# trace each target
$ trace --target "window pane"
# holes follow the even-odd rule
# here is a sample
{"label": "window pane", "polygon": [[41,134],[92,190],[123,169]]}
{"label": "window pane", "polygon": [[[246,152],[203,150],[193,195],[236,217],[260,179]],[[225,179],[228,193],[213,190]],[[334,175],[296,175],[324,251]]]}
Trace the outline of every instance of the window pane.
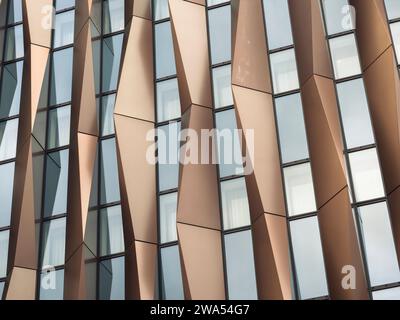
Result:
{"label": "window pane", "polygon": [[99,40],[94,40],[96,41],[92,41],[92,50],[93,62],[94,74],[95,88],[96,94],[100,93],[100,81],[101,71],[100,73],[101,65],[101,41]]}
{"label": "window pane", "polygon": [[153,13],[154,19],[155,21],[167,18],[169,17],[169,13],[168,0],[153,0],[154,5],[153,6]]}
{"label": "window pane", "polygon": [[71,108],[70,106],[66,106],[49,111],[48,138],[48,148],[54,148],[68,145],[70,137],[70,124]]}
{"label": "window pane", "polygon": [[384,191],[379,163],[376,151],[376,149],[370,149],[364,151],[352,153],[349,156],[350,163],[353,179],[354,189],[356,196],[357,201],[363,201],[378,198],[384,196]]}
{"label": "window pane", "polygon": [[113,95],[108,95],[102,98],[102,119],[101,128],[102,136],[111,135],[115,133],[114,124],[114,111],[116,94],[111,94]]}
{"label": "window pane", "polygon": [[233,105],[233,98],[231,86],[231,65],[228,65],[212,69],[213,79],[213,86],[214,102],[215,108],[219,108]]}
{"label": "window pane", "polygon": [[107,260],[100,263],[99,276],[99,296],[100,300],[124,300],[125,296],[125,274],[124,257],[122,257],[109,260]]}
{"label": "window pane", "polygon": [[6,277],[7,273],[8,250],[9,242],[9,232],[8,230],[6,231],[0,232],[0,278]]}
{"label": "window pane", "polygon": [[52,71],[51,73],[50,104],[55,105],[67,102],[71,100],[72,71],[73,55],[73,48],[69,48],[64,50],[54,52],[53,55]]}
{"label": "window pane", "polygon": [[0,228],[9,226],[10,224],[12,203],[14,176],[15,163],[9,163],[0,166],[0,205]]}
{"label": "window pane", "polygon": [[366,259],[368,264],[368,269],[370,277],[371,285],[374,286],[400,281],[400,272],[397,259],[387,207],[386,202],[375,204],[358,208],[360,211],[360,218],[366,255]]}
{"label": "window pane", "polygon": [[20,58],[24,56],[23,31],[23,28],[21,24],[17,26],[13,27],[7,29],[6,46],[4,58],[5,62],[6,61],[12,60]]}
{"label": "window pane", "polygon": [[103,59],[102,63],[103,71],[103,79],[102,88],[103,92],[105,92],[117,89],[118,80],[119,76],[121,55],[123,39],[123,35],[121,34],[115,36],[106,38],[103,41]]}
{"label": "window pane", "polygon": [[375,143],[368,108],[368,104],[362,79],[355,80],[337,84],[337,89],[339,102],[345,135],[347,148],[353,148]]}
{"label": "window pane", "polygon": [[320,239],[320,233],[317,218],[315,217],[305,219],[297,220],[290,222],[290,227],[292,240],[292,244],[295,266],[300,296],[301,299],[307,299],[321,297],[327,295],[328,293],[326,278],[325,274],[324,261]]}
{"label": "window pane", "polygon": [[396,287],[398,288],[391,288],[389,289],[376,291],[372,293],[373,297],[373,300],[400,300],[400,287]]}
{"label": "window pane", "polygon": [[155,26],[155,43],[156,65],[156,75],[158,79],[176,74],[175,62],[173,44],[170,21],[165,23],[157,24]]}
{"label": "window pane", "polygon": [[64,294],[64,270],[50,271],[43,271],[41,274],[39,300],[63,300]]}
{"label": "window pane", "polygon": [[4,122],[0,122],[0,161],[15,158],[16,154],[17,139],[18,131],[18,118],[13,120],[6,121]]}
{"label": "window pane", "polygon": [[312,177],[310,163],[284,168],[285,188],[288,207],[288,211],[289,216],[307,213],[316,211],[315,197]]}
{"label": "window pane", "polygon": [[23,63],[22,61],[10,64],[4,66],[3,70],[3,74],[1,90],[0,101],[0,118],[10,117],[18,114],[20,107],[21,89],[22,79]]}
{"label": "window pane", "polygon": [[218,146],[218,155],[220,176],[224,177],[243,174],[242,156],[241,147],[238,131],[236,131],[237,127],[235,111],[233,109],[227,111],[216,113],[216,122]]}
{"label": "window pane", "polygon": [[265,17],[268,40],[268,45],[270,50],[278,48],[287,46],[293,44],[291,25],[288,6],[287,0],[264,0],[264,13]]}
{"label": "window pane", "polygon": [[400,18],[400,2],[397,0],[385,0],[386,8],[388,15],[389,19],[391,19]]}
{"label": "window pane", "polygon": [[178,195],[177,193],[173,193],[160,196],[160,229],[161,243],[165,243],[175,241],[177,240],[176,220]]}
{"label": "window pane", "polygon": [[71,10],[73,11],[68,11],[63,13],[57,14],[55,18],[55,28],[53,38],[53,48],[64,46],[73,43],[74,39],[74,23],[75,11]]}
{"label": "window pane", "polygon": [[338,79],[360,74],[361,72],[357,48],[354,35],[350,33],[350,35],[343,36],[336,38],[330,40],[330,46],[333,63],[335,78]]}
{"label": "window pane", "polygon": [[393,40],[395,48],[396,54],[399,63],[400,59],[400,22],[396,22],[398,23],[394,23],[390,24],[391,32],[392,32]]}
{"label": "window pane", "polygon": [[56,0],[56,9],[57,11],[68,8],[75,6],[75,0]]}
{"label": "window pane", "polygon": [[42,253],[42,265],[41,263],[42,268],[46,268],[46,266],[54,266],[63,265],[65,260],[65,250],[66,218],[62,218],[54,220],[48,221],[43,223]]}
{"label": "window pane", "polygon": [[348,0],[323,0],[322,2],[324,10],[327,29],[328,36],[330,35],[350,30],[354,28],[354,24],[352,19],[348,19],[349,15],[348,14]]}
{"label": "window pane", "polygon": [[115,206],[100,210],[100,255],[102,256],[114,254],[119,253],[124,251],[124,246],[123,229],[121,207],[119,206]]}
{"label": "window pane", "polygon": [[225,6],[208,11],[209,19],[209,34],[210,40],[211,60],[213,65],[216,64],[229,61],[231,60],[231,6]]}
{"label": "window pane", "polygon": [[211,6],[219,4],[226,2],[228,2],[231,0],[207,0],[207,6]]}
{"label": "window pane", "polygon": [[276,99],[275,101],[280,143],[282,156],[282,162],[286,163],[306,159],[309,157],[308,152],[307,140],[301,99],[299,94],[292,95]]}
{"label": "window pane", "polygon": [[178,246],[174,246],[172,247],[162,248],[161,251],[162,281],[162,298],[165,300],[183,300],[184,296],[182,280],[181,271],[179,252]]}
{"label": "window pane", "polygon": [[250,225],[250,215],[249,208],[246,185],[244,178],[238,178],[240,179],[230,180],[221,183],[221,189],[222,205],[223,217],[224,229],[227,230],[241,227],[245,226]]}
{"label": "window pane", "polygon": [[47,156],[46,171],[45,201],[44,215],[47,217],[59,214],[65,214],[67,210],[67,202],[68,180],[69,154],[68,150],[61,150],[63,151],[51,153]]}
{"label": "window pane", "polygon": [[[23,21],[22,20],[22,0],[9,0],[8,20],[8,24],[12,24]],[[1,297],[1,293],[0,295]]]}
{"label": "window pane", "polygon": [[119,31],[124,29],[124,0],[108,0],[104,2],[103,10],[104,32],[105,34],[114,32]]}
{"label": "window pane", "polygon": [[179,144],[180,122],[175,122],[168,125],[164,126],[158,128],[158,154],[159,164],[158,168],[159,172],[159,191],[163,191],[176,188],[178,187],[179,169]]}
{"label": "window pane", "polygon": [[0,282],[0,297],[2,297],[5,284],[5,282]]}
{"label": "window pane", "polygon": [[157,118],[158,122],[161,122],[179,118],[181,115],[180,100],[179,96],[178,83],[177,79],[170,79],[172,80],[163,81],[157,83]]}
{"label": "window pane", "polygon": [[101,149],[102,153],[101,160],[101,188],[100,192],[101,204],[112,203],[120,200],[120,192],[119,185],[118,170],[116,150],[115,139],[109,139],[101,141]]}
{"label": "window pane", "polygon": [[257,299],[257,290],[254,263],[252,238],[251,235],[251,230],[242,232],[225,235],[224,239],[225,241],[225,246],[227,277],[228,292],[230,300],[248,300]]}
{"label": "window pane", "polygon": [[299,88],[299,85],[297,73],[297,68],[294,49],[291,49],[276,53],[270,55],[272,76],[274,91],[276,94],[293,90]]}

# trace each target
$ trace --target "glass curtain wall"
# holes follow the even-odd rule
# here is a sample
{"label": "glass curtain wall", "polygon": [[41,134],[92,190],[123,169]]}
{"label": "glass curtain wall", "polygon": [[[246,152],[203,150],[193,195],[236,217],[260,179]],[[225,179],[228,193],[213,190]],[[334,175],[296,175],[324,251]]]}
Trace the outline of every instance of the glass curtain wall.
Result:
{"label": "glass curtain wall", "polygon": [[397,63],[400,64],[400,2],[396,0],[385,0],[386,11],[390,29],[391,30],[392,38],[396,54],[397,59]]}

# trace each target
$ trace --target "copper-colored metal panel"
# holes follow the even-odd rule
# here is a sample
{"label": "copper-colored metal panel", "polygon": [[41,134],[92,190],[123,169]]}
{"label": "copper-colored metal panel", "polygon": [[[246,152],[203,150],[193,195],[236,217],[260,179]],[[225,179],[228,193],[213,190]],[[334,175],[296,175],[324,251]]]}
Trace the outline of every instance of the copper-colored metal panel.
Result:
{"label": "copper-colored metal panel", "polygon": [[358,44],[360,55],[362,69],[365,70],[390,46],[392,45],[391,38],[386,16],[384,0],[372,0],[368,1],[358,0],[350,0],[349,3],[355,7],[356,13],[356,33],[358,40]]}
{"label": "copper-colored metal panel", "polygon": [[127,28],[124,43],[122,64],[118,92],[115,107],[115,113],[124,115],[153,122],[155,121],[154,108],[154,91],[153,58],[153,44],[152,22],[141,18],[133,17]]}
{"label": "copper-colored metal panel", "polygon": [[[5,38],[4,39],[5,33],[5,28],[7,20],[7,14],[8,0],[0,0],[0,48],[4,48]],[[0,50],[0,61],[4,60],[3,59],[3,50]]]}
{"label": "copper-colored metal panel", "polygon": [[[71,256],[67,257],[66,256],[64,278],[65,278],[64,285],[64,299],[69,300],[83,299],[87,299],[86,290],[86,285],[85,252],[86,248],[84,244],[75,249]],[[67,243],[73,235],[67,233]]]}
{"label": "copper-colored metal panel", "polygon": [[286,218],[268,214],[263,214],[253,223],[253,239],[255,266],[257,277],[258,298],[264,300],[292,300],[290,259],[287,224]]}
{"label": "copper-colored metal panel", "polygon": [[314,74],[327,77],[332,79],[332,72],[331,63],[326,42],[323,21],[321,15],[320,1],[310,0],[289,0],[289,8],[291,15],[291,20],[293,33],[293,37],[296,48],[296,54],[299,60],[298,67],[298,73],[301,85],[306,82],[308,78]]}
{"label": "copper-colored metal panel", "polygon": [[232,3],[232,24],[234,27],[233,31],[234,35],[233,40],[233,50],[232,55],[233,59],[232,66],[232,84],[249,88],[265,92],[271,93],[271,82],[269,76],[269,68],[267,60],[267,48],[262,4],[260,0],[254,1],[233,0]]}
{"label": "copper-colored metal panel", "polygon": [[186,274],[188,288],[189,292],[185,292],[185,299],[202,300],[204,299],[215,300],[225,299],[224,277],[221,240],[221,235],[219,231],[178,223],[177,225],[180,248],[182,270]]}
{"label": "copper-colored metal panel", "polygon": [[9,276],[9,280],[7,281],[5,289],[3,293],[3,298],[6,300],[35,300],[36,278],[36,270],[28,269],[24,268],[14,267],[11,272]]}
{"label": "copper-colored metal panel", "polygon": [[393,231],[394,238],[396,250],[397,252],[397,256],[400,257],[400,213],[399,215],[400,209],[400,188],[395,189],[392,193],[388,195],[388,200],[390,208],[391,219],[391,223]]}
{"label": "copper-colored metal panel", "polygon": [[153,243],[157,243],[156,183],[155,171],[155,165],[148,162],[146,158],[146,153],[154,143],[154,135],[149,142],[147,136],[150,130],[154,129],[154,124],[149,122],[114,114],[116,134],[118,147],[118,161],[119,165],[121,194],[126,192],[127,202],[122,201],[124,221],[124,225],[128,220],[131,227],[124,230],[126,239],[130,241],[125,244],[129,247],[134,239]]}
{"label": "copper-colored metal panel", "polygon": [[128,24],[132,17],[133,16],[134,16],[145,19],[150,20],[152,19],[151,14],[151,5],[152,1],[144,0],[125,0],[125,23]]}
{"label": "copper-colored metal panel", "polygon": [[302,95],[304,114],[308,136],[310,157],[314,175],[314,179],[317,207],[320,208],[347,185],[345,166],[343,154],[343,149],[338,111],[336,100],[334,84],[332,80],[324,77],[314,76],[302,86]]}
{"label": "copper-colored metal panel", "polygon": [[232,87],[236,110],[238,127],[244,130],[254,130],[254,141],[245,141],[253,144],[254,154],[254,158],[250,159],[254,171],[246,177],[251,216],[254,222],[262,213],[272,213],[285,216],[285,207],[278,146],[274,114],[272,96],[269,94],[233,85]]}
{"label": "copper-colored metal panel", "polygon": [[[218,182],[216,165],[210,164],[201,164],[201,153],[199,150],[198,159],[199,164],[181,164],[180,174],[177,221],[213,229],[221,229],[220,218],[218,192]],[[213,111],[208,108],[193,105],[183,116],[182,125],[184,129],[189,128],[195,131],[198,137],[202,136],[202,129],[213,129]],[[201,140],[199,137],[198,141],[186,143],[181,149],[181,156],[190,154],[196,146],[201,151]],[[210,149],[210,161],[212,156],[211,154],[215,147],[212,137],[208,138]]]}
{"label": "copper-colored metal panel", "polygon": [[169,0],[173,38],[177,71],[181,98],[182,114],[192,104],[208,107],[212,106],[210,73],[209,68],[210,64],[209,59],[207,31],[207,26],[206,11],[204,7],[195,3],[182,0]]}
{"label": "copper-colored metal panel", "polygon": [[[53,0],[26,0],[22,2],[23,9],[24,31],[24,37],[26,42],[48,48],[51,46],[52,17],[52,12]],[[44,12],[48,13],[46,17],[44,14]]]}
{"label": "copper-colored metal panel", "polygon": [[[346,187],[341,191],[330,201],[320,209],[319,216],[319,221],[325,264],[330,296],[331,299],[352,300],[369,299],[367,283],[365,278],[362,260],[359,247],[351,209],[348,188]],[[346,266],[350,266],[355,269],[356,283],[355,289],[347,289],[342,287],[342,281],[346,274],[342,272]]]}
{"label": "copper-colored metal panel", "polygon": [[158,286],[158,279],[157,258],[158,250],[157,245],[138,241],[135,241],[137,263],[139,287],[141,300],[153,300],[158,298],[157,290]]}

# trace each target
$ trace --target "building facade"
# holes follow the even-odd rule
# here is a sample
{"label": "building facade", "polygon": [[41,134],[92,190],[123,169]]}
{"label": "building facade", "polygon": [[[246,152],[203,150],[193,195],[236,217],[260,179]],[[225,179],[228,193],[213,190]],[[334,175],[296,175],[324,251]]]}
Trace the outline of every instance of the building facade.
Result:
{"label": "building facade", "polygon": [[303,300],[310,299],[355,300],[400,299],[400,77],[400,0],[0,0],[0,297],[5,300],[118,299]]}

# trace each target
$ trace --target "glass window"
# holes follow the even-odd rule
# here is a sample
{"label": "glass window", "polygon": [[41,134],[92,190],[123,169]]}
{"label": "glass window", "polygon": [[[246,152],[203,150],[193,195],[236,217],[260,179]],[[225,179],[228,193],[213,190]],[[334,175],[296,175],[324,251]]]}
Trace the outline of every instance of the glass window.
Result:
{"label": "glass window", "polygon": [[63,151],[51,153],[47,156],[46,167],[46,175],[45,198],[44,216],[47,217],[59,214],[65,214],[67,210],[67,202],[68,180],[69,154],[68,150],[61,150]]}
{"label": "glass window", "polygon": [[354,28],[353,18],[351,12],[349,12],[350,6],[349,8],[348,0],[323,0],[322,2],[324,10],[327,30],[328,35],[344,32],[350,30]]}
{"label": "glass window", "polygon": [[118,35],[106,38],[103,41],[103,57],[102,66],[103,70],[102,75],[102,91],[105,92],[117,89],[120,67],[121,55],[123,39],[123,34]]}
{"label": "glass window", "polygon": [[211,61],[213,65],[216,64],[229,61],[231,60],[231,6],[224,6],[208,11],[209,21],[209,35],[210,39]]}
{"label": "glass window", "polygon": [[270,55],[272,76],[274,91],[277,94],[297,89],[299,88],[299,85],[297,73],[297,68],[294,49],[287,50],[276,53]]}
{"label": "glass window", "polygon": [[215,108],[219,108],[233,105],[233,98],[231,86],[231,65],[228,65],[216,68],[213,68],[212,72],[213,78],[213,86],[214,102]]}
{"label": "glass window", "polygon": [[390,26],[393,38],[394,45],[398,62],[400,61],[400,22],[398,22],[390,24]]}
{"label": "glass window", "polygon": [[279,98],[275,100],[277,120],[282,157],[282,162],[285,163],[306,159],[309,157],[308,152],[307,140],[301,99],[300,94],[295,94]]}
{"label": "glass window", "polygon": [[400,273],[393,237],[386,202],[380,203],[362,207],[359,208],[360,214],[360,219],[367,261],[371,284],[373,286],[381,285],[400,281]]}
{"label": "glass window", "polygon": [[116,95],[112,94],[113,95],[108,95],[102,98],[102,117],[101,130],[102,136],[104,136],[111,135],[115,133],[114,122],[114,111]]}
{"label": "glass window", "polygon": [[56,9],[57,11],[61,10],[75,6],[75,0],[56,0]]}
{"label": "glass window", "polygon": [[241,227],[245,226],[250,225],[250,216],[247,192],[246,186],[244,177],[239,179],[229,180],[221,183],[221,191],[222,205],[223,217],[224,229],[227,230]]}
{"label": "glass window", "polygon": [[162,298],[165,300],[183,300],[184,296],[182,280],[181,272],[180,259],[178,246],[172,246],[172,247],[161,248],[161,256],[162,278]]}
{"label": "glass window", "polygon": [[168,0],[153,0],[153,11],[154,19],[155,21],[168,18],[169,17],[169,13]]}
{"label": "glass window", "polygon": [[372,293],[373,297],[373,300],[400,300],[400,287],[395,287],[397,288],[391,288],[389,289],[376,291]]}
{"label": "glass window", "polygon": [[24,55],[23,29],[22,25],[16,25],[18,26],[12,27],[7,29],[6,35],[6,47],[4,56],[4,60],[7,61],[13,60],[15,59],[22,58]]}
{"label": "glass window", "polygon": [[179,118],[181,115],[180,100],[178,86],[178,81],[175,77],[175,79],[168,80],[157,83],[157,118],[158,122],[161,122]]}
{"label": "glass window", "polygon": [[6,282],[0,282],[0,299],[2,297],[4,289],[5,283]]}
{"label": "glass window", "polygon": [[288,207],[288,212],[290,216],[312,212],[316,211],[316,207],[313,183],[310,164],[306,163],[300,165],[284,168],[284,173],[286,196]]}
{"label": "glass window", "polygon": [[360,74],[361,70],[358,56],[358,52],[355,39],[354,34],[347,35],[332,39],[329,40],[335,76],[336,79],[339,79],[351,76]]}
{"label": "glass window", "polygon": [[386,9],[388,14],[389,19],[392,20],[390,19],[400,18],[400,2],[397,0],[385,0]]}
{"label": "glass window", "polygon": [[39,300],[63,300],[64,292],[64,269],[53,271],[55,270],[48,270],[42,271],[41,276],[40,283],[40,287]]}
{"label": "glass window", "polygon": [[53,48],[55,48],[67,45],[72,44],[74,40],[74,26],[75,10],[64,12],[56,15],[55,20],[55,28],[53,38]]}
{"label": "glass window", "polygon": [[357,201],[363,201],[378,198],[384,196],[384,191],[378,157],[375,149],[370,149],[349,154],[350,165],[353,178],[354,189]]}
{"label": "glass window", "polygon": [[100,300],[124,300],[125,296],[125,268],[124,257],[121,257],[113,259],[100,262],[99,277],[99,296]]}
{"label": "glass window", "polygon": [[207,0],[207,6],[211,6],[227,2],[231,1],[229,0]]}
{"label": "glass window", "polygon": [[6,227],[10,225],[11,214],[12,204],[13,188],[14,180],[14,176],[15,162],[6,164],[0,166],[0,205],[0,228]]}
{"label": "glass window", "polygon": [[92,41],[92,50],[93,62],[94,76],[95,88],[96,94],[100,93],[100,81],[101,71],[100,73],[101,65],[101,41],[99,40],[94,40],[96,41]]}
{"label": "glass window", "polygon": [[104,32],[105,34],[119,31],[124,29],[125,18],[124,17],[124,0],[107,0],[103,2],[103,10]]}
{"label": "glass window", "polygon": [[178,240],[177,239],[176,220],[177,209],[178,193],[169,193],[171,194],[160,195],[160,229],[161,243],[166,243]]}
{"label": "glass window", "polygon": [[119,253],[124,251],[124,244],[123,229],[121,207],[119,206],[114,206],[104,209],[100,210],[100,255],[102,256],[114,254]]}
{"label": "glass window", "polygon": [[4,66],[3,70],[3,74],[1,90],[0,101],[0,118],[10,117],[18,114],[20,109],[21,87],[22,81],[23,63],[24,62],[20,61],[15,63],[9,64]]}
{"label": "glass window", "polygon": [[241,143],[240,145],[239,135],[237,131],[237,125],[235,112],[233,109],[227,111],[216,113],[216,122],[218,146],[218,155],[220,176],[224,177],[243,174],[242,156]]}
{"label": "glass window", "polygon": [[120,200],[120,194],[118,173],[118,169],[116,149],[116,144],[115,139],[109,139],[101,141],[101,188],[100,192],[101,204],[112,203]]}
{"label": "glass window", "polygon": [[9,232],[8,230],[6,231],[0,232],[0,278],[6,277],[7,273],[8,250],[9,244]]}
{"label": "glass window", "polygon": [[302,299],[307,299],[321,297],[328,294],[323,255],[320,238],[320,234],[317,217],[311,217],[290,222],[290,226],[292,241],[292,245],[300,297]]}
{"label": "glass window", "polygon": [[353,148],[375,143],[374,142],[374,137],[369,114],[367,98],[366,97],[364,85],[362,79],[355,80],[337,84],[337,90],[341,114],[346,140],[347,148]]}
{"label": "glass window", "polygon": [[269,49],[271,50],[287,46],[293,44],[291,25],[287,0],[263,0],[264,4],[264,12],[267,32]]}
{"label": "glass window", "polygon": [[155,43],[156,65],[156,75],[157,79],[158,79],[176,74],[175,60],[174,55],[173,43],[171,30],[171,26],[170,22],[166,22],[155,25]]}
{"label": "glass window", "polygon": [[57,51],[53,53],[53,57],[51,77],[50,98],[50,104],[55,105],[67,102],[71,100],[72,82],[72,75],[73,53],[73,48],[68,48],[68,49]]}
{"label": "glass window", "polygon": [[49,111],[48,136],[48,148],[55,148],[65,146],[69,144],[70,136],[70,123],[71,109],[70,105],[65,107],[58,108]]}
{"label": "glass window", "polygon": [[53,266],[63,265],[65,260],[65,246],[66,224],[66,218],[54,219],[56,220],[47,221],[43,223],[43,227],[41,259],[41,265],[44,269],[48,266]]}
{"label": "glass window", "polygon": [[[17,23],[22,21],[22,0],[9,0],[8,20],[8,24],[12,24]],[[1,293],[0,295],[1,297]]]}
{"label": "glass window", "polygon": [[225,248],[227,276],[227,283],[229,298],[231,300],[257,300],[257,289],[254,265],[253,248],[251,232],[250,230],[241,232],[225,235],[224,240],[225,244]]}
{"label": "glass window", "polygon": [[179,171],[179,150],[180,146],[179,142],[180,128],[180,122],[173,122],[168,125],[164,126],[158,128],[158,155],[159,163],[158,167],[159,173],[159,191],[163,191],[176,188],[178,187]]}
{"label": "glass window", "polygon": [[17,139],[18,131],[18,118],[13,120],[6,121],[4,122],[0,122],[0,161],[15,158],[16,154]]}

